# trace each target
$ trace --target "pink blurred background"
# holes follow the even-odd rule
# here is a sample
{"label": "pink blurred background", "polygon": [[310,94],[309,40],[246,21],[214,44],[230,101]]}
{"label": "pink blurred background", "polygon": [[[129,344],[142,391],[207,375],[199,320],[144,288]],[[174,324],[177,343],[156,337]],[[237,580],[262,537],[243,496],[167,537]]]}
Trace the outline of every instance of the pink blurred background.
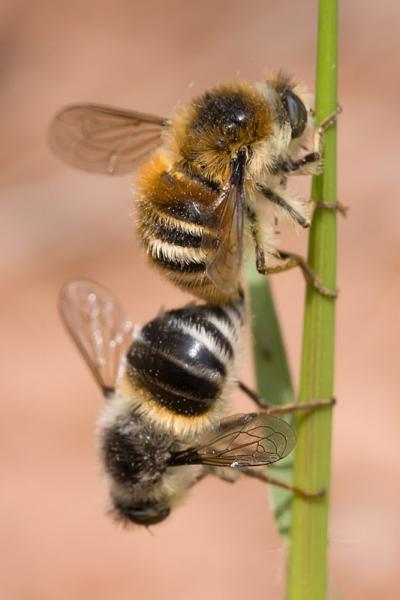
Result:
{"label": "pink blurred background", "polygon": [[[155,315],[161,305],[172,308],[188,300],[146,267],[128,216],[130,204],[130,178],[106,178],[73,171],[57,161],[45,146],[46,130],[53,113],[68,102],[95,101],[166,115],[178,104],[220,81],[238,78],[254,81],[267,69],[284,68],[313,87],[317,1],[261,0],[186,3],[181,0],[139,2],[72,0],[31,2],[3,0],[0,5],[2,143],[0,151],[1,207],[1,426],[1,547],[0,597],[8,600],[133,599],[284,598],[285,549],[274,528],[266,491],[257,481],[241,481],[234,488],[213,479],[202,482],[169,520],[153,530],[124,531],[104,515],[105,496],[95,451],[94,426],[102,399],[91,377],[60,324],[56,309],[57,290],[71,276],[86,276],[104,283],[121,298],[133,319],[141,324]],[[398,166],[399,54],[398,50],[399,2],[388,0],[378,2],[342,2],[340,57],[340,101],[344,109],[339,125],[339,198],[351,207],[348,219],[339,221],[339,296],[337,322],[337,373],[330,542],[330,599],[394,598],[400,593],[399,338],[399,199]],[[299,366],[304,283],[298,273],[292,272],[273,279],[295,379]],[[305,235],[285,240],[285,244],[305,252]],[[248,351],[240,374],[248,383],[253,380]],[[248,401],[237,395],[232,410],[252,410]],[[309,180],[295,182],[302,193],[308,194]]]}

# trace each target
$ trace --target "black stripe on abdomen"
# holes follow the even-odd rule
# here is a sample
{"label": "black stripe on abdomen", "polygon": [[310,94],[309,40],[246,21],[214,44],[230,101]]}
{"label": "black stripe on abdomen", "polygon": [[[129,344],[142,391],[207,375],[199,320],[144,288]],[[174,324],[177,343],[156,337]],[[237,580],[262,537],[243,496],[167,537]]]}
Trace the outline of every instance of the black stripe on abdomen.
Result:
{"label": "black stripe on abdomen", "polygon": [[200,248],[202,241],[202,234],[194,233],[181,229],[179,226],[175,226],[163,221],[159,221],[154,224],[152,233],[159,241],[186,248]]}
{"label": "black stripe on abdomen", "polygon": [[145,384],[147,390],[152,394],[152,398],[159,404],[163,406],[175,414],[187,416],[198,416],[208,412],[212,403],[208,401],[205,402],[188,398],[183,395],[173,391],[166,390],[157,382],[147,380],[142,382]]}
{"label": "black stripe on abdomen", "polygon": [[167,203],[157,203],[157,209],[160,213],[191,224],[202,226],[207,225],[210,221],[210,208],[202,202],[199,202],[195,197],[180,197],[175,200],[171,200]]}
{"label": "black stripe on abdomen", "polygon": [[129,368],[128,375],[139,378],[142,384],[152,395],[154,399],[174,412],[181,414],[195,415],[204,413],[216,399],[220,391],[220,385],[205,375],[196,374],[190,367],[189,360],[187,365],[174,361],[174,354],[170,357],[165,354],[165,350],[170,351],[170,346],[164,343],[164,352],[153,343],[138,339],[131,347],[127,357]]}
{"label": "black stripe on abdomen", "polygon": [[207,336],[208,336],[227,354],[229,358],[232,358],[234,353],[232,345],[228,338],[226,337],[216,325],[209,320],[208,315],[212,315],[214,307],[204,306],[196,306],[189,306],[182,309],[172,310],[165,314],[165,318],[171,319],[189,328],[202,328]]}
{"label": "black stripe on abdomen", "polygon": [[160,254],[153,258],[156,260],[158,265],[162,267],[176,272],[189,273],[198,273],[205,272],[206,268],[205,262],[190,261],[189,263],[185,262],[176,260]]}
{"label": "black stripe on abdomen", "polygon": [[212,371],[217,371],[221,376],[225,376],[226,370],[224,365],[218,358],[203,342],[189,333],[176,328],[175,324],[163,318],[152,320],[143,328],[141,333],[143,340],[151,346],[165,352],[166,348],[172,360],[177,361],[182,364],[186,364],[200,370],[206,369]]}

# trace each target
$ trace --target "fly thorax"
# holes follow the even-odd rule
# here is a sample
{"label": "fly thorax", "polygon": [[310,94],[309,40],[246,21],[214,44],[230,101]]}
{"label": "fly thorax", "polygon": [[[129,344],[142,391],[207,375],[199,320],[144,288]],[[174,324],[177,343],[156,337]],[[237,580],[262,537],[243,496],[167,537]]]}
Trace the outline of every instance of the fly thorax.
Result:
{"label": "fly thorax", "polygon": [[124,415],[115,419],[112,425],[102,430],[100,450],[102,454],[106,472],[117,485],[130,489],[137,484],[141,486],[153,484],[161,478],[167,467],[174,441],[166,434],[157,430],[153,425],[141,417],[135,409],[128,415]]}
{"label": "fly thorax", "polygon": [[219,86],[195,99],[191,103],[176,119],[175,136],[177,151],[182,158],[182,163],[187,171],[193,174],[203,172],[205,176],[221,184],[225,183],[229,180],[231,163],[241,149],[248,148],[259,141],[268,137],[271,131],[271,118],[269,108],[263,97],[254,86],[241,83],[233,83]]}

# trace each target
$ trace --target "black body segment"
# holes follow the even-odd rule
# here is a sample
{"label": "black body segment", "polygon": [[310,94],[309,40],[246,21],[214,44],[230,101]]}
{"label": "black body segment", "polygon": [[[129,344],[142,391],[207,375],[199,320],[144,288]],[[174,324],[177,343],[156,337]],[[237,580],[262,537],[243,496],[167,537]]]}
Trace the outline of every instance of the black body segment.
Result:
{"label": "black body segment", "polygon": [[144,479],[148,482],[154,482],[161,477],[166,468],[169,457],[172,442],[169,436],[159,431],[138,416],[137,412],[133,411],[117,418],[112,425],[104,430],[101,447],[107,472],[111,474],[114,480],[120,484],[133,486]]}
{"label": "black body segment", "polygon": [[203,261],[190,261],[180,260],[174,259],[165,255],[160,254],[158,257],[158,266],[165,269],[186,274],[199,273],[205,273],[207,264]]}
{"label": "black body segment", "polygon": [[[216,126],[221,127],[221,132],[227,135],[233,135],[235,128],[242,127],[246,127],[248,121],[254,120],[255,112],[244,96],[238,92],[225,91],[221,93],[205,93],[197,102],[196,108],[197,110],[196,115],[190,126],[200,135],[207,131],[212,126]],[[223,139],[221,143],[225,142],[225,146],[227,142]]]}
{"label": "black body segment", "polygon": [[190,248],[200,248],[202,239],[201,235],[195,232],[190,232],[180,228],[172,227],[166,222],[158,219],[153,225],[153,234],[160,242],[164,242],[178,246]]}
{"label": "black body segment", "polygon": [[200,341],[193,335],[175,327],[173,321],[168,320],[165,324],[163,318],[161,323],[157,320],[150,322],[142,331],[143,338],[151,347],[163,352],[167,347],[167,352],[172,355],[183,364],[200,369],[208,369],[217,371],[221,375],[225,375],[226,370],[223,363],[205,344]]}
{"label": "black body segment", "polygon": [[[205,205],[203,195],[214,193],[212,189],[201,182],[192,180],[194,184],[193,188],[188,190],[182,190],[181,181],[170,175],[168,179],[164,179],[164,185],[158,190],[159,195],[152,198],[158,210],[164,217],[169,217],[192,225],[203,226],[208,224],[210,217],[210,212],[206,204]],[[161,177],[165,174],[164,172]]]}
{"label": "black body segment", "polygon": [[188,416],[197,416],[205,413],[217,401],[224,389],[229,366],[234,356],[234,348],[243,319],[243,296],[237,303],[224,307],[209,305],[200,306],[190,305],[184,308],[164,313],[143,327],[139,337],[132,345],[127,354],[128,375],[134,383],[137,379],[141,386],[147,390],[154,401],[165,407],[173,413]]}
{"label": "black body segment", "polygon": [[[140,379],[142,383],[155,397],[162,404],[167,406],[172,401],[174,405],[174,412],[185,414],[186,410],[185,405],[182,399],[192,400],[193,406],[188,414],[196,414],[196,402],[199,403],[200,415],[217,398],[220,388],[219,383],[214,381],[210,373],[203,376],[200,370],[194,367],[191,360],[182,359],[180,349],[172,349],[167,347],[165,353],[161,348],[157,348],[150,342],[137,341],[132,347],[128,355],[128,365],[134,369],[134,375]],[[197,351],[195,341],[191,345],[195,353]]]}

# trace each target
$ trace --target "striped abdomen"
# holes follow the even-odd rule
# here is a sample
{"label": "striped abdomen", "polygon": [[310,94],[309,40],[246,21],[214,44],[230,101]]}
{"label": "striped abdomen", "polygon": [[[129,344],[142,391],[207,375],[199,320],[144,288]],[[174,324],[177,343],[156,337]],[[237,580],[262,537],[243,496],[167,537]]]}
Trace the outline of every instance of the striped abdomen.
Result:
{"label": "striped abdomen", "polygon": [[[207,184],[180,174],[171,174],[167,169],[167,162],[159,155],[141,171],[138,177],[137,220],[139,235],[153,264],[171,281],[185,290],[203,299],[213,302],[226,302],[237,297],[237,293],[227,296],[217,289],[206,275],[206,261],[204,252],[201,248],[202,240],[205,233],[212,239],[218,233],[210,229],[210,219],[217,197],[217,191]],[[239,288],[239,282],[237,282],[237,292]]]}
{"label": "striped abdomen", "polygon": [[166,312],[143,327],[140,334],[131,347],[127,355],[128,377],[134,383],[140,382],[140,389],[146,390],[148,398],[172,414],[193,417],[203,415],[212,409],[225,390],[227,383],[232,380],[232,371],[240,340],[244,309],[243,298],[241,294],[239,300],[235,303],[218,306],[214,305],[189,305],[185,308]]}

